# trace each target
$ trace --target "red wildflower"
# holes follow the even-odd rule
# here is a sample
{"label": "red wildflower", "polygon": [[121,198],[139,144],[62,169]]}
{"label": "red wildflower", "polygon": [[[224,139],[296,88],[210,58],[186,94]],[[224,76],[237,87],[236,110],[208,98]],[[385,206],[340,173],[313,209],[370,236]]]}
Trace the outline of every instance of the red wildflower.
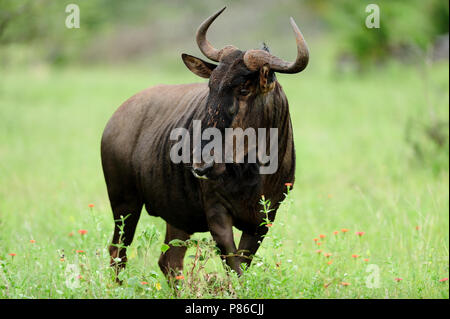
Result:
{"label": "red wildflower", "polygon": [[319,247],[322,243],[321,242],[317,242],[317,244]]}
{"label": "red wildflower", "polygon": [[67,235],[70,237],[72,237],[74,235],[73,232],[71,232]]}
{"label": "red wildflower", "polygon": [[316,250],[316,253],[320,254],[322,251],[323,250],[318,249],[320,250]]}
{"label": "red wildflower", "polygon": [[285,183],[285,186],[288,187],[292,187],[293,184],[291,183]]}
{"label": "red wildflower", "polygon": [[326,237],[326,235],[321,234],[318,236],[322,239]]}
{"label": "red wildflower", "polygon": [[420,230],[420,226],[417,225],[415,228],[418,232]]}
{"label": "red wildflower", "polygon": [[184,278],[184,276],[183,275],[179,275],[174,278],[177,280],[183,280]]}
{"label": "red wildflower", "polygon": [[334,231],[333,233],[334,235],[338,235],[339,232],[338,231]]}
{"label": "red wildflower", "polygon": [[356,258],[360,257],[360,256],[356,254],[352,254],[353,259],[354,258]]}
{"label": "red wildflower", "polygon": [[347,282],[341,282],[341,285],[344,286],[348,286],[351,284]]}
{"label": "red wildflower", "polygon": [[324,253],[323,255],[328,258],[329,257],[333,254],[329,253]]}
{"label": "red wildflower", "polygon": [[365,258],[364,261],[367,262],[370,260],[367,258]]}
{"label": "red wildflower", "polygon": [[400,278],[398,277],[393,279],[397,282],[399,282],[403,280],[403,278]]}
{"label": "red wildflower", "polygon": [[89,231],[82,229],[77,231],[79,232],[77,233],[80,233],[82,235],[88,234],[86,233]]}
{"label": "red wildflower", "polygon": [[445,282],[449,280],[449,278],[443,278],[438,281],[440,282]]}
{"label": "red wildflower", "polygon": [[16,256],[16,253],[9,253],[8,255],[12,256],[12,257]]}
{"label": "red wildflower", "polygon": [[357,234],[357,235],[361,237],[362,236],[366,233],[365,232],[359,231],[355,233]]}
{"label": "red wildflower", "polygon": [[266,227],[272,227],[274,225],[271,223],[267,224],[266,223]]}
{"label": "red wildflower", "polygon": [[313,241],[317,242],[319,239],[318,238],[314,238]]}
{"label": "red wildflower", "polygon": [[349,231],[348,229],[344,228],[340,230],[342,231],[341,232],[345,233]]}
{"label": "red wildflower", "polygon": [[143,285],[147,285],[148,283],[149,282],[142,281],[141,284]]}
{"label": "red wildflower", "polygon": [[333,262],[333,260],[330,260],[326,263],[329,265],[331,265]]}
{"label": "red wildflower", "polygon": [[76,250],[76,253],[86,253],[82,250]]}
{"label": "red wildflower", "polygon": [[31,238],[30,243],[35,243],[36,241],[32,239]]}
{"label": "red wildflower", "polygon": [[88,205],[88,207],[93,208],[94,207],[94,203],[93,205],[92,203]]}

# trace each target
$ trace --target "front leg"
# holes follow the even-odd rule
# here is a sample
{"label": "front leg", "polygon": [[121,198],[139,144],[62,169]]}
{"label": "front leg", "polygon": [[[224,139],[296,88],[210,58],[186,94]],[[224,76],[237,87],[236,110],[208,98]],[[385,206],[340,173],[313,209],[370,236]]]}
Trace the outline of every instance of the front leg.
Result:
{"label": "front leg", "polygon": [[232,217],[226,209],[221,204],[217,204],[206,210],[206,215],[209,229],[212,236],[221,252],[221,257],[226,261],[227,265],[239,275],[241,275],[242,271],[240,267],[240,258],[236,256],[236,246],[233,237],[233,222]]}
{"label": "front leg", "polygon": [[264,237],[268,230],[268,228],[264,226],[259,226],[256,233],[252,234],[246,233],[248,232],[243,232],[240,240],[238,252],[243,255],[242,259],[242,263],[246,263],[247,267],[249,267],[251,263],[253,257],[256,253],[262,242]]}

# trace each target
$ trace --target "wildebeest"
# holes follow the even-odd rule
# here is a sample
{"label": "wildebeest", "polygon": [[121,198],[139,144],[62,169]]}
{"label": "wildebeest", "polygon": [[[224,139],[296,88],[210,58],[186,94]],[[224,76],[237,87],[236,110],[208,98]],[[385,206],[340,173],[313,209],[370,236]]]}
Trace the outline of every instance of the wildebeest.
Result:
{"label": "wildebeest", "polygon": [[[231,45],[216,50],[206,39],[206,33],[210,25],[225,8],[203,21],[197,31],[196,40],[201,51],[207,58],[218,63],[214,64],[183,53],[182,60],[189,69],[198,76],[209,79],[208,83],[154,86],[136,94],[121,105],[109,121],[102,136],[101,147],[102,166],[115,222],[113,239],[109,249],[112,265],[123,267],[127,261],[125,248],[119,249],[119,243],[126,247],[131,244],[143,205],[150,215],[162,217],[166,222],[165,244],[169,244],[173,239],[186,240],[195,232],[210,232],[228,266],[238,274],[242,274],[241,263],[249,265],[268,229],[262,223],[265,215],[260,212],[259,198],[263,195],[272,202],[269,218],[273,222],[277,209],[284,198],[285,182],[294,183],[295,155],[292,126],[287,99],[274,73],[297,73],[302,71],[308,63],[309,54],[307,46],[292,17],[290,21],[294,31],[297,47],[297,56],[295,62],[287,62],[269,53],[267,49],[242,51]],[[182,127],[192,130],[193,120],[200,120],[203,127],[230,128],[278,128],[278,168],[274,174],[263,175],[258,172],[259,163],[196,163],[188,165],[171,161],[169,154],[174,142],[169,138],[171,130]],[[162,271],[169,278],[181,272],[186,248],[171,246],[169,250],[160,255],[159,264]],[[242,231],[242,237],[237,248],[233,236],[233,226]],[[120,216],[127,216],[122,234]]]}

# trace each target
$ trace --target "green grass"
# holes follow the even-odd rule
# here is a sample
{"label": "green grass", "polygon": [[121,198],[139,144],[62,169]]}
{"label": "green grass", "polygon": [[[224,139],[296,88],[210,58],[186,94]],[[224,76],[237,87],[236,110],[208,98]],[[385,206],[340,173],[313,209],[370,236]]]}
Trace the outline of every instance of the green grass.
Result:
{"label": "green grass", "polygon": [[[185,282],[176,294],[167,284],[157,265],[165,228],[162,220],[143,213],[131,248],[128,268],[123,274],[124,283],[121,287],[113,282],[106,248],[112,236],[113,222],[100,165],[99,146],[103,128],[112,113],[128,97],[140,90],[158,83],[177,83],[199,81],[185,69],[166,74],[159,69],[118,66],[114,68],[70,68],[59,70],[43,67],[2,70],[0,80],[0,298],[369,298],[449,298],[449,284],[438,280],[449,276],[449,214],[448,145],[443,152],[432,149],[419,161],[406,140],[406,127],[409,119],[428,120],[431,106],[438,118],[448,119],[448,62],[431,66],[426,78],[413,66],[393,64],[361,76],[350,74],[335,76],[315,60],[306,73],[296,76],[282,75],[278,77],[289,99],[294,128],[297,157],[296,183],[287,203],[280,210],[252,266],[239,278],[225,273],[219,257],[214,256],[210,241],[200,247],[200,254],[210,258],[205,267],[189,275],[194,259],[197,270],[203,266],[203,261],[193,258],[195,247],[187,250]],[[371,269],[379,272],[379,288],[366,286]],[[319,246],[313,241],[321,234],[326,235]],[[210,234],[202,233],[193,238],[210,238]],[[79,235],[80,228],[89,231],[86,235]],[[79,282],[79,288],[72,287],[72,282]],[[365,232],[363,236],[355,235],[357,231]],[[322,253],[332,253],[328,258]]]}

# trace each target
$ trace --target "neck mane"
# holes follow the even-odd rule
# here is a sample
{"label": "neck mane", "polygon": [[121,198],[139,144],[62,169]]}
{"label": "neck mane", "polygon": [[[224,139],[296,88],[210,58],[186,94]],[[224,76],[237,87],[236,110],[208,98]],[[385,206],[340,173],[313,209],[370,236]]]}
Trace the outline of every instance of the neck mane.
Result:
{"label": "neck mane", "polygon": [[266,155],[270,155],[270,128],[274,128],[278,129],[278,157],[277,170],[274,174],[266,175],[260,175],[260,163],[248,163],[247,157],[243,163],[234,163],[226,164],[226,171],[223,182],[227,192],[241,196],[249,196],[255,193],[255,188],[261,188],[263,182],[274,183],[284,185],[286,176],[292,173],[286,171],[282,165],[284,161],[293,155],[293,149],[292,128],[289,110],[288,102],[280,84],[277,81],[273,90],[259,97],[255,101],[254,108],[261,110],[263,114],[255,124],[253,128],[258,132],[258,127],[262,128],[266,128]]}

